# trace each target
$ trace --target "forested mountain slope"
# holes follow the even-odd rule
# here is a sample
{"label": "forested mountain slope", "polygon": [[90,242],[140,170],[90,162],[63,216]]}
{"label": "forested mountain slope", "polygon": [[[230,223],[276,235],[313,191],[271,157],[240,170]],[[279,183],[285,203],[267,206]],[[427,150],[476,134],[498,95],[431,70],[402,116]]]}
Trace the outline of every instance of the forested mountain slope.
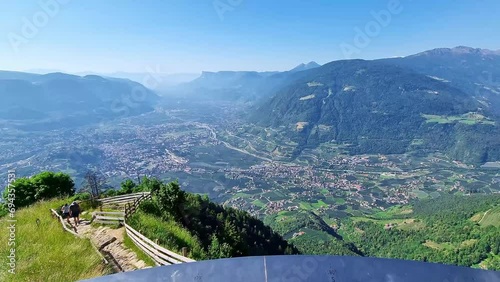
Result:
{"label": "forested mountain slope", "polygon": [[[498,124],[489,108],[485,108],[479,101],[470,95],[444,82],[416,72],[411,69],[377,61],[348,60],[332,62],[315,69],[303,72],[304,76],[296,79],[279,90],[273,98],[262,103],[250,119],[260,125],[280,128],[286,132],[291,139],[298,143],[296,153],[307,147],[314,147],[323,142],[334,141],[350,145],[349,150],[351,154],[370,153],[394,154],[407,152],[411,149],[417,149],[423,152],[437,150],[446,152],[459,160],[477,163],[500,160],[500,133]],[[410,148],[415,140],[419,140],[419,146]]]}
{"label": "forested mountain slope", "polygon": [[494,51],[490,50],[461,46],[453,48],[441,48],[430,50],[406,57],[379,60],[384,62],[413,69],[418,72],[442,81],[462,90],[474,98],[481,103],[483,107],[490,109],[496,116],[500,116],[500,51]]}
{"label": "forested mountain slope", "polygon": [[64,126],[76,126],[114,118],[131,116],[151,111],[159,98],[155,93],[138,83],[127,80],[111,78],[105,78],[93,75],[83,77],[59,73],[54,73],[42,75],[12,72],[0,72],[0,97],[3,101],[0,105],[0,119],[9,120],[11,126],[18,125],[24,128],[35,129],[49,129]]}

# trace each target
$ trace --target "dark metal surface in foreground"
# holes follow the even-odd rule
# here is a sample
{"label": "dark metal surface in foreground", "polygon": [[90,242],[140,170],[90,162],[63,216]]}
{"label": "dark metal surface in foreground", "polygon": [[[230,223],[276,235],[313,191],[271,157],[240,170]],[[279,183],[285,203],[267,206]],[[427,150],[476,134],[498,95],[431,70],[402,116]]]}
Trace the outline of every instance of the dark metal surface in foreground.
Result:
{"label": "dark metal surface in foreground", "polygon": [[353,257],[339,256],[267,256],[265,257],[249,257],[204,261],[168,266],[164,266],[105,276],[84,281],[93,282],[130,282],[149,281],[154,282],[158,281],[187,282],[237,282],[241,281],[296,282],[310,281],[319,282],[370,282],[374,281],[401,282],[493,282],[500,281],[500,272],[483,270],[439,264],[391,259]]}

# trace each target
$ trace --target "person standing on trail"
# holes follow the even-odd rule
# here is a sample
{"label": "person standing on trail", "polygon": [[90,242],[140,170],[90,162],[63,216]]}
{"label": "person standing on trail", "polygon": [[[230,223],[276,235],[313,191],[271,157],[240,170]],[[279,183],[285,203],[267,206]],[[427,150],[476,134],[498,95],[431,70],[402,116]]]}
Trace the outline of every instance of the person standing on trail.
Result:
{"label": "person standing on trail", "polygon": [[75,219],[74,220],[75,226],[78,226],[79,222],[80,222],[79,217],[80,211],[80,207],[76,201],[74,201],[69,207],[70,212],[70,216]]}
{"label": "person standing on trail", "polygon": [[70,208],[68,204],[67,203],[63,206],[62,206],[61,210],[63,219],[66,219],[69,224],[70,222]]}

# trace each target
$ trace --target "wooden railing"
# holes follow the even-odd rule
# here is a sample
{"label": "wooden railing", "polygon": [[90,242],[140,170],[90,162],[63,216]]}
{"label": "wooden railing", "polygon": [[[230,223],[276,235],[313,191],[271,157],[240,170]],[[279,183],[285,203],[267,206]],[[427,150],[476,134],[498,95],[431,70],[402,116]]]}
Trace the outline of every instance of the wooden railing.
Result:
{"label": "wooden railing", "polygon": [[154,260],[157,265],[167,265],[184,263],[189,262],[195,262],[195,260],[186,257],[175,253],[168,250],[160,246],[125,223],[126,232],[129,237],[135,244],[138,247],[145,253]]}
{"label": "wooden railing", "polygon": [[[53,215],[57,217],[61,223],[64,231],[66,231],[78,237],[83,239],[83,236],[82,236],[73,230],[69,229],[64,221],[64,220],[54,209],[50,209]],[[92,241],[93,240],[89,240],[93,248],[100,257],[102,261],[106,264],[110,263],[109,262],[97,248]]]}
{"label": "wooden railing", "polygon": [[133,202],[139,198],[143,197],[144,195],[148,195],[151,193],[149,192],[138,192],[140,193],[135,193],[123,195],[116,196],[100,199],[97,200],[100,202],[101,206],[108,205],[118,205],[116,206],[124,205],[128,203]]}
{"label": "wooden railing", "polygon": [[[92,218],[91,222],[103,224],[123,224],[127,216],[128,216],[136,210],[141,201],[151,198],[150,192],[139,192],[130,194],[122,195],[99,199],[101,211],[97,211],[92,213]],[[113,206],[113,205],[122,207],[124,211],[116,212],[111,212],[102,211],[102,207],[106,205],[107,206]]]}
{"label": "wooden railing", "polygon": [[[160,246],[127,224],[126,223],[127,218],[136,212],[141,202],[145,200],[151,199],[151,193],[145,192],[131,194],[99,199],[102,205],[107,204],[113,205],[118,203],[125,206],[124,212],[105,212],[101,211],[93,212],[91,222],[94,222],[104,224],[124,224],[127,236],[133,241],[135,245],[151,258],[157,265],[167,265],[191,262],[195,262],[196,261],[187,257],[187,248],[183,248],[183,256],[171,251],[170,251]],[[74,231],[67,228],[62,218],[52,208],[52,212],[59,217],[65,230],[79,237],[81,236]]]}
{"label": "wooden railing", "polygon": [[77,233],[77,232],[73,230],[68,228],[64,220],[54,209],[50,209],[53,215],[57,217],[60,221],[62,225],[63,229],[64,230],[78,237],[81,237],[81,235]]}
{"label": "wooden railing", "polygon": [[92,218],[91,223],[93,222],[101,224],[121,224],[124,222],[125,218],[125,212],[93,212],[92,214]]}
{"label": "wooden railing", "polygon": [[151,194],[149,193],[145,194],[144,193],[141,197],[137,198],[131,203],[127,203],[125,209],[124,214],[124,218],[126,219],[132,214],[136,211],[139,206],[140,203],[145,200],[151,199]]}
{"label": "wooden railing", "polygon": [[[127,236],[133,241],[135,245],[139,248],[145,253],[152,258],[157,265],[167,265],[183,263],[188,262],[194,262],[195,260],[191,259],[168,250],[160,246],[130,226],[128,224],[124,223],[126,230]],[[124,218],[126,219],[136,212],[141,202],[145,200],[151,199],[151,194],[149,193],[138,198],[133,202],[126,205]],[[187,248],[183,248],[185,254],[187,252]]]}

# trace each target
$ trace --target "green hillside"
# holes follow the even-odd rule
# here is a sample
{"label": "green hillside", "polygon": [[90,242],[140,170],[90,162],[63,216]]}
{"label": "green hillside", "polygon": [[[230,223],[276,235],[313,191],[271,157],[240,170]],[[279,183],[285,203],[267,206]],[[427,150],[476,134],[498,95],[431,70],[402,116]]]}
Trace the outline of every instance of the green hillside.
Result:
{"label": "green hillside", "polygon": [[130,220],[130,225],[139,230],[145,235],[156,240],[162,245],[173,250],[180,251],[184,246],[189,248],[189,256],[197,260],[245,256],[294,254],[299,253],[297,249],[261,221],[244,211],[226,207],[211,202],[208,198],[182,191],[176,182],[166,183],[160,182],[158,186],[152,189],[152,200],[141,203],[139,213],[133,215]]}
{"label": "green hillside", "polygon": [[304,211],[300,211],[295,213],[291,212],[284,212],[267,216],[264,221],[268,225],[282,235],[297,247],[301,253],[308,254],[315,254],[319,255],[324,254],[349,255],[355,256],[362,255],[358,249],[353,245],[345,242],[332,226],[328,225],[323,219],[312,212]]}
{"label": "green hillside", "polygon": [[[385,257],[436,262],[472,267],[478,267],[500,270],[500,228],[495,214],[500,206],[500,195],[476,195],[474,196],[443,196],[435,199],[416,202],[411,206],[397,208],[387,211],[363,217],[347,218],[341,224],[339,231],[347,242],[354,244],[365,256]],[[484,223],[479,221],[487,211],[489,211],[483,219]]]}
{"label": "green hillside", "polygon": [[286,211],[267,216],[265,222],[296,246],[303,254],[354,255],[424,261],[489,269],[500,270],[500,230],[498,213],[500,212],[500,195],[451,196],[419,201],[407,206],[396,206],[385,211],[374,212],[370,214],[340,218],[332,218],[325,214],[323,219],[311,212],[301,211]]}
{"label": "green hillside", "polygon": [[[152,191],[152,200],[142,202],[138,211],[129,218],[128,223],[145,235],[171,250],[181,254],[183,247],[188,247],[188,256],[198,260],[257,255],[272,255],[297,254],[298,250],[261,221],[246,212],[218,205],[199,195],[184,192],[176,182],[164,183],[156,179],[144,177],[138,185],[131,180],[123,181],[121,190],[108,190],[102,196],[124,194],[141,191]],[[0,228],[6,229],[11,224],[6,207],[8,203],[21,207],[15,212],[16,226],[16,264],[15,275],[8,274],[8,264],[2,263],[0,281],[69,281],[105,275],[112,271],[101,263],[100,257],[87,239],[80,239],[62,229],[59,221],[51,216],[50,208],[57,209],[64,204],[84,195],[80,194],[74,196],[74,183],[68,175],[63,173],[43,172],[30,178],[20,178],[12,183],[18,197],[13,198],[6,188],[4,195],[5,200],[0,209]],[[4,232],[0,239],[0,253],[5,258],[10,254],[9,232]],[[55,200],[49,198],[60,197]]]}
{"label": "green hillside", "polygon": [[[104,265],[88,239],[80,239],[69,233],[62,230],[60,222],[51,216],[49,209],[61,206],[68,200],[51,200],[39,202],[31,206],[19,209],[15,214],[16,225],[15,234],[15,250],[16,262],[15,275],[8,272],[10,268],[6,260],[12,246],[8,245],[9,232],[7,232],[10,222],[6,221],[10,218],[6,215],[0,219],[0,229],[5,231],[0,234],[0,253],[2,260],[0,267],[0,281],[46,281],[63,282],[91,278],[108,274],[112,272]],[[35,222],[39,221],[39,225]]]}
{"label": "green hillside", "polygon": [[[347,150],[352,154],[396,154],[417,150],[422,152],[442,151],[459,160],[475,163],[500,160],[500,127],[491,109],[484,107],[472,96],[446,83],[415,72],[409,69],[374,61],[350,60],[332,62],[307,72],[306,76],[295,80],[279,90],[273,98],[263,103],[250,119],[261,126],[274,128],[296,143],[295,156],[307,148],[316,148],[320,143],[335,141],[342,144],[349,144]],[[414,139],[422,140],[418,146],[411,146]]]}
{"label": "green hillside", "polygon": [[490,226],[500,227],[500,205],[499,207],[493,208],[485,212],[481,218],[478,222],[480,225],[486,227],[492,225]]}

